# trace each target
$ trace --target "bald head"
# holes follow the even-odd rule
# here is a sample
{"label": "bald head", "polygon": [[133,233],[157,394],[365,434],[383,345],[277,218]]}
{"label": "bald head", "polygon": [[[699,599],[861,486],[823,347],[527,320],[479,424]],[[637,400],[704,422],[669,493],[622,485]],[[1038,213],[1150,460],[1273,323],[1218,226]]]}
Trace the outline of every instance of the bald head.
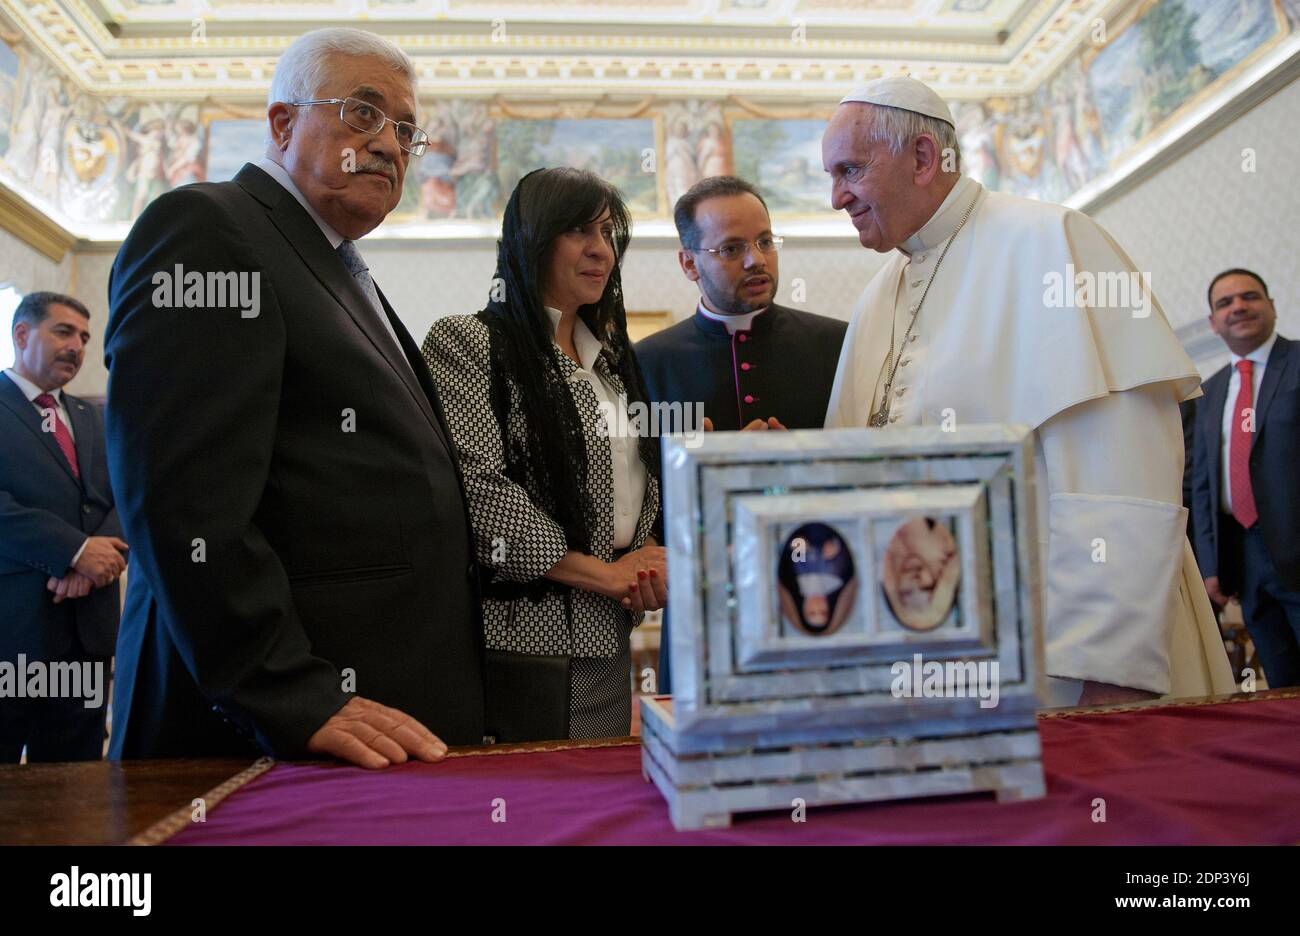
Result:
{"label": "bald head", "polygon": [[960,177],[960,155],[953,127],[942,120],[902,108],[846,99],[835,111],[824,134],[822,144],[824,169],[832,179],[832,208],[846,211],[858,232],[860,243],[869,249],[887,253],[909,238],[931,218]]}

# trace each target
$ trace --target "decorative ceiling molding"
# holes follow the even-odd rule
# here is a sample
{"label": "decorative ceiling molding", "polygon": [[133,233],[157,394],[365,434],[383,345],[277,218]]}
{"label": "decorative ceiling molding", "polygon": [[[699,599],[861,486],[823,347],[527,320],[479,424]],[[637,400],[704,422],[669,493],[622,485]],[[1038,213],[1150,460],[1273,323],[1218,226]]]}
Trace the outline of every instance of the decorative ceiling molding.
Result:
{"label": "decorative ceiling molding", "polygon": [[61,262],[69,249],[78,241],[77,237],[30,203],[28,199],[0,180],[0,228],[4,229],[55,262]]}
{"label": "decorative ceiling molding", "polygon": [[[948,29],[955,0],[903,0],[912,19],[891,24],[880,9],[857,10],[855,19],[866,24],[852,29],[835,23],[847,16],[841,3],[786,3],[776,23],[765,6],[766,26],[737,26],[737,9],[712,0],[675,4],[672,9],[700,12],[702,18],[646,24],[639,4],[616,4],[614,12],[567,21],[548,6],[520,5],[520,20],[488,16],[486,4],[423,0],[408,4],[364,4],[362,16],[342,14],[359,6],[345,1],[293,5],[294,17],[264,4],[217,5],[200,19],[187,19],[195,4],[177,5],[176,15],[163,17],[164,7],[110,0],[0,0],[0,8],[24,35],[85,91],[137,98],[164,96],[182,101],[216,97],[256,99],[265,95],[278,54],[301,31],[325,24],[358,22],[397,41],[417,62],[426,93],[435,88],[439,96],[473,97],[544,93],[553,97],[632,95],[709,97],[736,94],[772,100],[834,100],[853,84],[884,74],[913,74],[953,101],[1030,93],[1087,38],[1094,22],[1132,5],[1136,0],[990,0],[1000,19],[985,22],[980,31]],[[385,5],[400,9],[403,18],[375,16]],[[138,35],[135,26],[151,22],[156,34]],[[411,13],[424,10],[428,19],[412,20]],[[558,4],[562,13],[577,4]]]}
{"label": "decorative ceiling molding", "polygon": [[[514,184],[518,166],[552,158],[603,166],[637,191],[638,239],[673,239],[667,208],[696,173],[739,172],[786,193],[776,211],[789,235],[835,242],[852,235],[822,204],[816,135],[847,86],[865,77],[911,71],[952,102],[966,171],[991,187],[1092,211],[1159,169],[1300,74],[1300,20],[1282,15],[1292,8],[1253,3],[1247,16],[1225,31],[1224,19],[1241,16],[1227,1],[1193,20],[1223,43],[1202,54],[1200,40],[1178,40],[1181,3],[1155,0],[989,0],[1021,13],[1021,26],[1046,6],[1038,38],[1016,60],[980,65],[784,56],[534,55],[523,53],[460,57],[421,52],[421,36],[402,39],[424,76],[421,99],[438,147],[403,199],[404,210],[381,234],[386,240],[467,242],[496,237],[491,201]],[[52,223],[51,251],[68,235],[93,243],[118,240],[150,197],[187,181],[228,178],[264,134],[265,93],[284,36],[254,36],[236,53],[126,60],[105,0],[0,0],[0,33],[17,51],[20,95],[14,101],[0,177]],[[920,15],[986,0],[854,0],[908,6]],[[522,122],[611,120],[598,136],[576,126],[541,128],[544,146]],[[728,5],[766,0],[676,0],[675,6],[722,16]],[[779,0],[783,17],[808,7],[835,8],[848,0]],[[423,39],[442,41],[449,32],[433,21]],[[123,7],[165,4],[171,0],[113,0]],[[1147,62],[1141,48],[1152,43],[1170,48]],[[627,171],[627,153],[639,154],[641,169]],[[620,13],[638,6],[630,0],[611,0]],[[83,23],[67,10],[91,11],[100,11]],[[921,33],[911,45],[939,48]],[[438,0],[471,8],[478,0]]]}
{"label": "decorative ceiling molding", "polygon": [[318,0],[311,2],[234,3],[223,0],[181,0],[141,3],[114,0],[89,0],[97,15],[125,33],[143,33],[189,22],[195,16],[228,23],[363,20],[394,27],[437,21],[442,29],[471,28],[484,21],[502,20],[524,30],[579,26],[616,31],[632,28],[642,31],[706,27],[718,31],[778,32],[797,26],[858,31],[871,29],[924,27],[930,29],[992,36],[1013,29],[1031,0],[815,0],[747,0],[743,3],[714,0],[650,0],[641,3],[622,0],[549,0],[543,4],[532,0],[490,0],[450,3],[445,0]]}

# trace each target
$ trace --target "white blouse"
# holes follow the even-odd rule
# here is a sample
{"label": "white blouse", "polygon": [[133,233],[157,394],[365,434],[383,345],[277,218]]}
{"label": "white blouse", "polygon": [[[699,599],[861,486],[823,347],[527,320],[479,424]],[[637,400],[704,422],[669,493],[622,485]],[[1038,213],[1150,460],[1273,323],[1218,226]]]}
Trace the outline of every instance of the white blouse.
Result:
{"label": "white blouse", "polygon": [[[619,397],[616,391],[594,368],[602,346],[581,318],[575,317],[574,342],[579,358],[579,366],[571,376],[570,380],[585,380],[591,387],[603,412],[621,412],[621,418],[609,427],[614,495],[614,529],[612,545],[616,549],[626,549],[633,541],[646,489],[646,471],[639,454],[638,438],[627,433],[630,422],[626,409],[627,399]],[[547,306],[554,334],[563,313]]]}

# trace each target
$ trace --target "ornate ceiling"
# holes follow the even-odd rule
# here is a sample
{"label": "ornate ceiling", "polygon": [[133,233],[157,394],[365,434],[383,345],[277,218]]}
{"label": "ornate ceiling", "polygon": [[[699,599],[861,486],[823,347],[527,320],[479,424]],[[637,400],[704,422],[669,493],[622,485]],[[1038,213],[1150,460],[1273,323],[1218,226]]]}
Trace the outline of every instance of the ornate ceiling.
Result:
{"label": "ornate ceiling", "polygon": [[525,169],[546,164],[584,165],[621,186],[639,220],[638,235],[672,237],[670,207],[695,178],[735,171],[765,188],[786,230],[809,236],[852,236],[829,208],[819,142],[825,119],[848,87],[880,74],[910,74],[928,83],[953,105],[965,172],[992,188],[1085,208],[1151,172],[1300,74],[1300,0],[550,0],[294,0],[0,0],[0,224],[57,259],[73,240],[113,243],[154,196],[184,183],[226,179],[265,144],[265,95],[279,55],[296,36],[319,26],[351,23],[391,37],[413,56],[421,73],[421,114],[436,143],[412,174],[385,237],[494,238],[504,199]]}
{"label": "ornate ceiling", "polygon": [[0,0],[7,21],[86,91],[140,98],[259,97],[264,94],[278,54],[296,34],[322,25],[357,24],[395,39],[418,61],[426,92],[461,97],[496,95],[588,98],[625,95],[746,96],[771,100],[833,100],[853,83],[883,74],[908,73],[926,81],[951,100],[1028,93],[1040,85],[1068,55],[1096,38],[1098,24],[1134,5],[1134,0],[609,0],[556,0],[552,2],[441,0]]}

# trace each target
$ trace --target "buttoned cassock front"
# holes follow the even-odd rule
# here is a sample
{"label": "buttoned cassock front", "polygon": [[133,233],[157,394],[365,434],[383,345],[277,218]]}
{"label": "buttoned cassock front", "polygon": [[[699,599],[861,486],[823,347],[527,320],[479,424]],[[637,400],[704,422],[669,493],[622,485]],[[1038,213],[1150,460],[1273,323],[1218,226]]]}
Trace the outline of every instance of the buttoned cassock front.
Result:
{"label": "buttoned cassock front", "polygon": [[[1183,442],[1177,403],[1199,394],[1199,376],[1144,282],[1123,250],[1093,220],[1063,207],[991,192],[963,176],[928,223],[900,247],[868,285],[849,326],[827,414],[826,428],[863,427],[882,400],[892,325],[900,360],[890,396],[890,427],[992,423],[1023,424],[1035,430],[1039,543],[1045,577],[1047,661],[1053,704],[1070,704],[1078,698],[1079,680],[1092,680],[1177,696],[1230,692],[1235,688],[1215,620],[1186,538],[1186,510],[1181,505]],[[939,256],[972,202],[975,207],[934,275]],[[907,341],[902,335],[933,274],[933,282]],[[1075,289],[1089,275],[1093,285],[1086,296]]]}
{"label": "buttoned cassock front", "polygon": [[652,402],[699,404],[717,431],[738,430],[757,419],[775,417],[789,429],[820,427],[846,329],[844,321],[775,304],[750,318],[746,328],[731,332],[723,321],[700,312],[637,343],[635,350]]}

